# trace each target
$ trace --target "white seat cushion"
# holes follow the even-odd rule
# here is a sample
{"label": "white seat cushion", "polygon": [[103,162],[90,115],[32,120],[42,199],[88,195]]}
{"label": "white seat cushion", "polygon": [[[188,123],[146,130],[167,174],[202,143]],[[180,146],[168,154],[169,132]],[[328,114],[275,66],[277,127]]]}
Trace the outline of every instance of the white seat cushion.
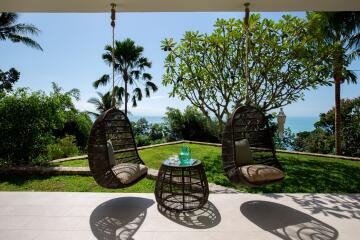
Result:
{"label": "white seat cushion", "polygon": [[147,173],[147,169],[149,169],[144,165],[140,164],[126,163],[122,163],[113,167],[112,170],[115,174],[122,184],[130,184],[130,183],[135,181],[140,177]]}
{"label": "white seat cushion", "polygon": [[256,184],[258,183],[259,184],[265,182],[269,182],[283,179],[284,177],[284,173],[280,170],[274,167],[260,164],[256,164],[258,165],[246,165],[239,168],[239,169],[248,182]]}

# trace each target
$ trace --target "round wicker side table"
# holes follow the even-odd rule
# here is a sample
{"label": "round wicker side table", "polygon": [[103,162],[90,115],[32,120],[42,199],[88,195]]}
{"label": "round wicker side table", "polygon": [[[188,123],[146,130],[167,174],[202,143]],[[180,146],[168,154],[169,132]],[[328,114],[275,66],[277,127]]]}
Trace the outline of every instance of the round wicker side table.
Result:
{"label": "round wicker side table", "polygon": [[160,206],[172,211],[186,211],[200,209],[208,200],[209,191],[208,184],[203,165],[198,159],[191,165],[182,166],[178,164],[174,165],[167,160],[163,162],[163,163],[159,171],[156,183],[155,192],[156,200]]}

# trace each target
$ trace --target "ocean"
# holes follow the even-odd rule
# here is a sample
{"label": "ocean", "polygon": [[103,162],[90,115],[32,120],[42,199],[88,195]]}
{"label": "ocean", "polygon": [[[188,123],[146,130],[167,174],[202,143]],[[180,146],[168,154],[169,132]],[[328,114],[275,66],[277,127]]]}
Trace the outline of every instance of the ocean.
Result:
{"label": "ocean", "polygon": [[[285,128],[290,128],[293,133],[297,133],[303,131],[310,131],[314,129],[314,123],[320,119],[317,117],[291,117],[287,116],[285,124]],[[159,123],[163,122],[163,116],[145,116],[145,119],[150,123]],[[141,116],[131,115],[129,117],[130,121],[136,121],[141,118]]]}

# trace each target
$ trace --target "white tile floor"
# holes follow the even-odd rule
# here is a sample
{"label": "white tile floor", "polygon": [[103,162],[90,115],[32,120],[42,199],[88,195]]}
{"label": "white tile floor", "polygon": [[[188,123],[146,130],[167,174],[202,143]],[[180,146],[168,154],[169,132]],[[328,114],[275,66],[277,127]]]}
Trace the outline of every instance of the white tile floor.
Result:
{"label": "white tile floor", "polygon": [[159,212],[153,194],[87,193],[11,192],[0,192],[0,239],[8,240],[15,239],[47,239],[153,239],[159,240],[224,239],[228,240],[237,239],[327,239],[359,239],[360,231],[360,194],[352,195],[317,194],[271,194],[267,195],[251,194],[210,194],[210,202],[202,209],[192,213],[180,214],[165,212]]}

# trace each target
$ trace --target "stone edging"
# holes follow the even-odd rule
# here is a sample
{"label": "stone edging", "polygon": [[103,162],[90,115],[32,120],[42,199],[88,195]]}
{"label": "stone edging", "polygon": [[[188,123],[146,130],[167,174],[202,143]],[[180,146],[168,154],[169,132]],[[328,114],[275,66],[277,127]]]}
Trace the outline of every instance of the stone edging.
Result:
{"label": "stone edging", "polygon": [[0,173],[3,174],[28,174],[57,175],[75,175],[86,176],[90,176],[92,175],[89,168],[87,167],[51,167],[35,166],[31,166],[29,167],[18,167],[0,168]]}

